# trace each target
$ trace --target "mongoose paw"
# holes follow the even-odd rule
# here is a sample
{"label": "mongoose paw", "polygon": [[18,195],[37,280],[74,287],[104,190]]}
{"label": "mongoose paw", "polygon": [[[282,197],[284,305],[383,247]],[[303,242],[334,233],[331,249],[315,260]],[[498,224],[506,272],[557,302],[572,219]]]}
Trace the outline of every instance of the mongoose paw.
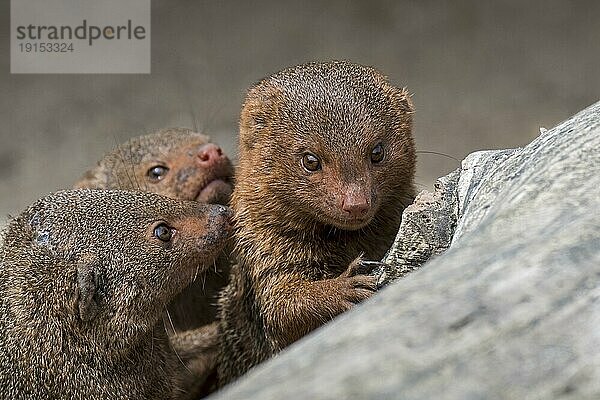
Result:
{"label": "mongoose paw", "polygon": [[339,284],[340,298],[340,305],[341,312],[345,311],[364,300],[372,296],[373,293],[377,291],[377,278],[370,273],[380,265],[376,262],[364,261],[361,257],[357,257],[350,265],[336,280]]}
{"label": "mongoose paw", "polygon": [[346,277],[341,277],[337,278],[339,285],[340,302],[339,307],[339,313],[343,312],[351,308],[355,305],[371,297],[377,289],[377,281],[376,277],[365,275],[356,275],[358,276]]}

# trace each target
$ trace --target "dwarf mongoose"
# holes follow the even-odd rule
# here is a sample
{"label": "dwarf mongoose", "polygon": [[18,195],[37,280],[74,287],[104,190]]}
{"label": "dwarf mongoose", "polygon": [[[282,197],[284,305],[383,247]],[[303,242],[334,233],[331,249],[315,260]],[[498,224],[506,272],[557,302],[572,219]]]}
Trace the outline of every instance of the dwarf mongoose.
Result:
{"label": "dwarf mongoose", "polygon": [[230,228],[230,211],[227,207],[179,201],[150,193],[100,190],[74,190],[58,192],[42,198],[8,223],[0,253],[0,397],[10,399],[174,399],[182,395],[180,383],[184,368],[177,355],[172,351],[161,319],[165,306],[195,278],[208,270],[226,242]]}
{"label": "dwarf mongoose", "polygon": [[218,369],[219,385],[225,384],[317,327],[371,295],[375,289],[375,278],[368,275],[361,258],[379,260],[392,243],[400,223],[402,211],[414,198],[415,149],[411,132],[413,107],[407,90],[394,87],[378,70],[348,62],[326,62],[305,64],[284,70],[262,80],[248,91],[240,116],[239,163],[232,199],[235,224],[235,256],[238,264],[232,269],[231,281],[224,291],[220,303],[221,354]]}

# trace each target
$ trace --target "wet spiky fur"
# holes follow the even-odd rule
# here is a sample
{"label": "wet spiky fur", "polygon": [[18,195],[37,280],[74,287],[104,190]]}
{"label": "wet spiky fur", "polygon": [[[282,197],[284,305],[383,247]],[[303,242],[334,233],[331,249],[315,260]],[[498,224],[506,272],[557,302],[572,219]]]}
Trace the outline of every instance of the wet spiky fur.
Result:
{"label": "wet spiky fur", "polygon": [[[401,213],[414,197],[415,151],[411,132],[413,108],[408,91],[393,86],[375,69],[347,62],[306,63],[281,71],[261,81],[249,90],[241,113],[240,126],[239,161],[232,204],[235,213],[237,266],[232,270],[231,281],[221,297],[221,330],[222,352],[219,367],[220,385],[225,384],[312,330],[370,295],[373,289],[373,278],[359,273],[360,261],[355,260],[363,253],[365,259],[379,260],[392,243],[401,220]],[[357,229],[346,226],[338,205],[350,188],[356,188],[368,197],[370,208],[369,221]],[[323,168],[319,175],[302,170],[301,159],[307,150],[322,157]],[[370,163],[370,152],[376,142],[382,142],[386,151],[385,160],[376,166]]]}
{"label": "wet spiky fur", "polygon": [[[178,201],[150,193],[117,191],[77,190],[57,192],[41,199],[8,223],[4,242],[0,247],[0,396],[7,399],[166,399],[179,398],[181,374],[185,373],[179,357],[171,350],[161,319],[164,308],[194,277],[199,267],[202,273],[211,265],[225,243],[229,226],[229,210],[225,207]],[[153,237],[153,227],[162,220],[178,231],[168,243]]]}

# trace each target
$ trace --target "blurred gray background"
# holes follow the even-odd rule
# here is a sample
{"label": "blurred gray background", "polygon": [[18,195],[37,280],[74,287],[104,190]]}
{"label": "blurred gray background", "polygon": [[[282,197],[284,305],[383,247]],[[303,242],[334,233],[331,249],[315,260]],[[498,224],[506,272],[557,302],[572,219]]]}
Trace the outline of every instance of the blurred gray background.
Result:
{"label": "blurred gray background", "polygon": [[[419,150],[441,152],[460,159],[473,150],[522,146],[538,135],[540,126],[550,127],[600,98],[600,1],[407,1],[152,1],[152,73],[148,75],[11,75],[9,65],[9,1],[1,0],[0,83],[0,222],[9,213],[15,213],[45,193],[69,186],[106,151],[119,142],[156,128],[171,126],[193,127],[196,118],[199,129],[212,136],[235,160],[238,113],[246,88],[257,80],[284,67],[311,60],[347,59],[375,66],[387,74],[395,84],[411,89],[417,110],[414,132]],[[459,164],[448,157],[420,154],[417,180],[423,189]]]}

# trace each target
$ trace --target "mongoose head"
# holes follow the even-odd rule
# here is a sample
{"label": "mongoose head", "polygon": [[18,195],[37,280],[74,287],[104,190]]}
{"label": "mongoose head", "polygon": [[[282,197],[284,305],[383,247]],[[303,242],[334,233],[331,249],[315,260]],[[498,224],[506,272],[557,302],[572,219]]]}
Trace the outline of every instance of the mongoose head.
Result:
{"label": "mongoose head", "polygon": [[0,290],[13,316],[30,335],[47,335],[49,339],[60,334],[67,338],[84,338],[83,342],[93,346],[104,339],[118,349],[146,334],[157,324],[167,304],[185,287],[210,267],[225,243],[230,229],[230,212],[227,207],[175,200],[151,193],[96,190],[60,191],[42,198],[9,223],[4,244],[0,250]]}
{"label": "mongoose head", "polygon": [[149,191],[173,198],[185,200],[194,200],[205,203],[220,204],[227,204],[232,191],[233,169],[231,162],[219,146],[211,142],[208,136],[183,128],[162,129],[151,134],[134,138],[116,147],[101,160],[96,167],[90,170],[76,183],[75,188],[138,190]]}
{"label": "mongoose head", "polygon": [[[413,178],[415,170],[415,151],[411,132],[413,107],[408,91],[391,85],[385,77],[375,69],[348,62],[306,63],[284,70],[262,80],[249,90],[241,113],[239,153],[240,159],[238,187],[233,196],[233,205],[243,213],[260,208],[262,213],[290,217],[278,223],[297,224],[298,230],[310,225],[310,221],[344,230],[356,230],[365,227],[377,218],[383,218],[379,212],[382,208],[402,210],[413,196]],[[255,202],[255,192],[266,193],[269,201]]]}

